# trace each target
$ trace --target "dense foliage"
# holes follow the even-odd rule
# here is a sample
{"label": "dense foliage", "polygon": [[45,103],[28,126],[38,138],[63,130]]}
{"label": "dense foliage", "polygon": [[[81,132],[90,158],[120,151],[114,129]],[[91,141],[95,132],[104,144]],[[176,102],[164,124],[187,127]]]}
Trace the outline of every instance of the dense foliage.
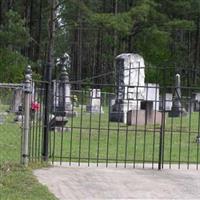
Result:
{"label": "dense foliage", "polygon": [[[14,81],[18,80],[23,65],[27,64],[27,59],[35,63],[34,65],[36,73],[41,73],[41,69],[37,63],[42,60],[43,61],[47,60],[49,42],[52,29],[49,28],[51,13],[51,9],[50,5],[54,5],[53,11],[55,15],[55,34],[53,38],[54,43],[53,59],[61,56],[66,52],[70,55],[71,61],[70,80],[76,80],[89,79],[89,77],[108,73],[110,74],[94,81],[99,82],[112,82],[110,75],[114,68],[114,60],[115,56],[123,52],[132,52],[141,54],[145,59],[147,65],[157,68],[167,66],[174,66],[174,71],[179,71],[184,69],[188,69],[192,72],[188,75],[192,85],[196,83],[199,75],[200,51],[200,0],[97,0],[32,0],[28,1],[18,0],[1,0],[1,28],[0,35],[1,61],[0,70],[7,72],[6,77]],[[146,73],[147,81],[156,82],[154,70],[150,70]],[[9,80],[1,76],[0,81]],[[12,76],[16,73],[16,79]]]}

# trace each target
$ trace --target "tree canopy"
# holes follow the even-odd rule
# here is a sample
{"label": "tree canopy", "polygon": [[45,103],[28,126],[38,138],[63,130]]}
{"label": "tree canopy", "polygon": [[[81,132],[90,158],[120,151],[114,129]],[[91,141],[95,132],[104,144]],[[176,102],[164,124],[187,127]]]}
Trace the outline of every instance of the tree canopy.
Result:
{"label": "tree canopy", "polygon": [[[33,0],[27,1],[1,0],[0,28],[0,41],[1,59],[0,70],[6,73],[6,79],[4,74],[0,76],[0,82],[7,80],[14,82],[19,80],[23,68],[28,62],[32,63],[36,73],[41,73],[41,66],[37,63],[47,61],[48,49],[48,44],[51,33],[49,27],[52,9],[49,2],[54,2],[54,17],[55,27],[53,56],[54,60],[67,52],[71,58],[70,80],[77,80],[85,79],[99,74],[103,74],[114,70],[114,58],[119,54],[125,52],[139,53],[144,57],[146,64],[154,67],[174,66],[178,70],[183,68],[192,70],[195,77],[190,77],[193,82],[197,80],[198,73],[194,73],[199,69],[200,57],[200,0],[97,0]],[[155,81],[154,71],[149,70],[146,76],[149,81]],[[111,82],[114,80],[109,77],[103,77],[97,82]]]}

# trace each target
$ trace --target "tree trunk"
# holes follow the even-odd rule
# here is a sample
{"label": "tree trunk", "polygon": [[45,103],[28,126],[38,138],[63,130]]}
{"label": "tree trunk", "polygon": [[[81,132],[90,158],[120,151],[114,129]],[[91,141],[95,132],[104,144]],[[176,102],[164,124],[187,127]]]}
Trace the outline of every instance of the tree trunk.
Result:
{"label": "tree trunk", "polygon": [[37,41],[36,39],[37,43],[36,47],[35,58],[34,56],[35,60],[41,59],[40,58],[40,47],[41,43],[40,45],[41,41],[41,31],[42,17],[42,0],[40,0],[39,5],[39,11],[38,24],[37,37]]}
{"label": "tree trunk", "polygon": [[[30,10],[29,14],[30,12],[29,17],[29,31],[31,38],[33,37],[33,33],[32,29],[33,25],[32,27],[33,23],[33,0],[31,0],[30,3]],[[28,53],[28,57],[32,59],[33,59],[33,55],[34,43],[32,42],[32,38],[29,43]]]}
{"label": "tree trunk", "polygon": [[195,59],[194,64],[195,62],[194,72],[194,76],[193,80],[194,82],[192,83],[196,84],[197,80],[197,74],[196,72],[198,68],[199,70],[200,59],[199,61],[200,57],[200,15],[199,13],[197,20],[197,29],[196,33],[195,46]]}
{"label": "tree trunk", "polygon": [[55,14],[56,0],[50,0],[50,6],[51,10],[50,12],[49,27],[49,36],[48,51],[48,56],[47,60],[49,64],[54,65],[54,46],[55,30],[55,16],[56,16]]}

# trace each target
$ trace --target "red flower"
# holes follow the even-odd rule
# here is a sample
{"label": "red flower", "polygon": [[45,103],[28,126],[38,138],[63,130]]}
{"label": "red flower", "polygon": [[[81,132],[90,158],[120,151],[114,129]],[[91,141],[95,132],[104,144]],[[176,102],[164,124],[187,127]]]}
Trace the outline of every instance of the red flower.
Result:
{"label": "red flower", "polygon": [[40,109],[40,103],[36,102],[32,102],[31,107],[32,110],[35,111],[39,111]]}

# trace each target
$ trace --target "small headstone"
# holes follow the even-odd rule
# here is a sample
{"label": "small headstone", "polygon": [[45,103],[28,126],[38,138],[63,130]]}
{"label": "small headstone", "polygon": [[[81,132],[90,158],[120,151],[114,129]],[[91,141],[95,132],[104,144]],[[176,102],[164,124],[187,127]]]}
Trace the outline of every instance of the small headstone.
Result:
{"label": "small headstone", "polygon": [[173,101],[172,106],[172,108],[170,112],[169,113],[169,117],[175,117],[186,116],[187,114],[186,110],[185,109],[182,105],[181,100],[181,89],[180,76],[178,73],[176,76],[176,84],[175,88]]}
{"label": "small headstone", "polygon": [[103,110],[102,106],[101,105],[101,90],[99,89],[91,89],[90,92],[89,103],[86,107],[86,112],[97,113],[104,113]]}
{"label": "small headstone", "polygon": [[193,111],[195,112],[199,112],[200,110],[200,93],[194,93],[192,94],[191,103],[193,107]]}

